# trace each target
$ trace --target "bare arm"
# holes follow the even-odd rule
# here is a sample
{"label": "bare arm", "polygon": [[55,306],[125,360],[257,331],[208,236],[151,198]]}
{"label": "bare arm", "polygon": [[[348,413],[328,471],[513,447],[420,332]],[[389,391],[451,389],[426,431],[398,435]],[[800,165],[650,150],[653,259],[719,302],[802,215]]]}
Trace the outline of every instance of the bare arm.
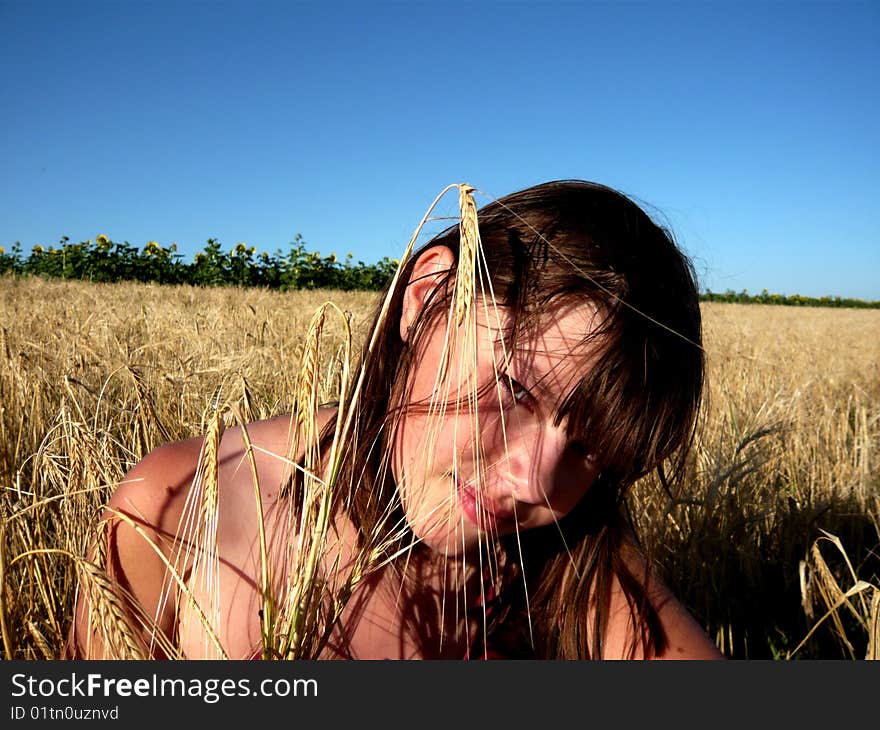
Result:
{"label": "bare arm", "polygon": [[198,459],[200,439],[163,446],[151,453],[133,468],[116,490],[102,516],[103,527],[88,558],[95,567],[82,565],[76,606],[65,657],[92,659],[146,658],[167,658],[174,634],[176,614],[176,587],[168,569],[169,562],[173,561],[173,544],[184,502]]}

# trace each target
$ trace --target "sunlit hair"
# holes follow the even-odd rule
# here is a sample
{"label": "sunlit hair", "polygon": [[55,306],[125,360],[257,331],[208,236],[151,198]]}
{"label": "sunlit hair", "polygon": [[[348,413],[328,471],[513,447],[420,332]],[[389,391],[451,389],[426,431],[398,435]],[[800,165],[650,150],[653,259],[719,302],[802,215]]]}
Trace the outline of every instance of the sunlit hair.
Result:
{"label": "sunlit hair", "polygon": [[[691,443],[702,390],[704,368],[697,287],[692,267],[669,233],[626,196],[607,187],[584,181],[555,181],[531,187],[488,204],[478,212],[482,250],[495,301],[515,315],[506,346],[511,352],[520,338],[527,337],[555,305],[587,302],[598,310],[600,325],[592,335],[600,345],[595,364],[567,395],[555,414],[556,422],[596,457],[601,472],[582,501],[558,523],[502,539],[504,566],[497,609],[488,632],[504,637],[508,649],[527,657],[581,659],[601,656],[613,581],[619,580],[637,630],[630,650],[633,655],[660,653],[666,644],[658,619],[644,592],[646,575],[634,575],[620,554],[630,528],[622,503],[631,484],[659,467],[670,481],[679,473]],[[458,261],[459,231],[455,225],[432,239],[407,261],[386,318],[377,316],[378,339],[365,363],[364,387],[356,407],[358,428],[350,435],[340,479],[354,486],[345,505],[364,540],[390,523],[403,522],[397,490],[388,468],[388,446],[397,410],[394,385],[410,381],[419,334],[429,329],[424,324],[447,309]],[[399,331],[405,285],[420,254],[432,246],[447,246],[457,260],[415,322],[414,337],[404,343]],[[478,281],[476,297],[488,298]]]}

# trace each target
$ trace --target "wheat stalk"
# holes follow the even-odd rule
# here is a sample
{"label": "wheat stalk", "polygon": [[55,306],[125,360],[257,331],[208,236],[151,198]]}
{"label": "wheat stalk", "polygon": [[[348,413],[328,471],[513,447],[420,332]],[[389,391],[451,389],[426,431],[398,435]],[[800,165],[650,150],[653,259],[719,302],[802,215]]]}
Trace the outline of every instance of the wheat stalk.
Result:
{"label": "wheat stalk", "polygon": [[[878,606],[880,606],[880,587],[858,578],[847,553],[838,537],[823,530],[824,536],[815,541],[810,550],[811,559],[806,569],[810,572],[810,578],[801,582],[810,588],[804,590],[802,601],[805,605],[815,601],[811,591],[817,591],[827,610],[793,651],[789,654],[789,658],[799,651],[825,620],[830,618],[836,635],[846,648],[851,658],[854,658],[854,648],[839,616],[839,611],[844,605],[868,634],[866,659],[878,659]],[[819,547],[821,542],[830,542],[842,556],[853,580],[853,585],[845,591],[840,586],[826,562]],[[858,598],[858,603],[853,605],[851,598]],[[870,600],[865,602],[865,594],[870,595]]]}
{"label": "wheat stalk", "polygon": [[460,242],[454,294],[455,306],[455,323],[460,326],[468,317],[475,295],[475,276],[478,254],[481,245],[479,232],[477,210],[473,196],[474,188],[462,183],[459,187],[459,206],[460,212],[459,235]]}
{"label": "wheat stalk", "polygon": [[[57,627],[69,621],[77,571],[64,556],[8,563],[29,550],[61,547],[85,555],[96,513],[126,472],[162,434],[162,423],[172,440],[206,432],[211,394],[246,375],[255,413],[289,413],[297,384],[292,369],[313,311],[329,296],[326,292],[203,289],[122,284],[97,287],[85,282],[0,278],[0,282],[3,345],[0,349],[0,581],[0,626],[7,658],[43,655],[27,624],[33,620],[53,647],[58,645]],[[797,605],[798,575],[789,555],[811,544],[816,523],[841,536],[859,572],[871,583],[876,550],[862,529],[880,514],[875,502],[880,438],[880,398],[875,364],[880,360],[880,322],[877,311],[703,304],[708,396],[686,480],[691,489],[672,505],[648,482],[634,491],[632,509],[641,536],[666,570],[676,593],[702,616],[731,653],[760,656],[777,627],[790,637],[802,629],[803,611],[780,611],[780,605]],[[333,293],[334,302],[356,314],[350,327],[370,345],[366,313],[388,304],[371,294]],[[866,590],[847,599],[876,628],[876,599]],[[773,423],[786,423],[785,430],[736,450],[747,437]],[[358,429],[357,413],[341,413],[340,433]],[[433,205],[408,245],[398,276]],[[485,292],[482,262],[475,273]],[[835,356],[829,359],[827,342],[835,342]],[[130,365],[140,374],[140,385],[128,371]],[[808,587],[813,573],[803,573]]]}

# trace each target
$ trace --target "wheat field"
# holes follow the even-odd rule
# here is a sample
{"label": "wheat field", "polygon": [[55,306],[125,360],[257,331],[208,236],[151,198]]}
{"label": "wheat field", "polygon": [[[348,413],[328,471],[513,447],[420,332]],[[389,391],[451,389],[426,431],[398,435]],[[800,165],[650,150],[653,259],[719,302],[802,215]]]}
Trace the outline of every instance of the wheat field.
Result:
{"label": "wheat field", "polygon": [[[682,483],[669,492],[653,479],[645,479],[634,491],[629,508],[644,544],[671,586],[728,656],[739,658],[875,658],[880,651],[880,311],[800,308],[712,303],[703,305],[708,369],[706,396],[695,450]],[[304,339],[313,312],[328,299],[349,314],[356,343],[364,337],[378,294],[313,291],[282,293],[253,289],[205,289],[4,278],[0,284],[0,624],[5,658],[50,659],[60,655],[69,625],[77,578],[77,557],[85,554],[91,528],[115,484],[142,456],[163,443],[204,433],[218,404],[233,402],[248,421],[291,411]],[[332,400],[343,326],[329,317],[319,359],[327,373],[320,397]]]}

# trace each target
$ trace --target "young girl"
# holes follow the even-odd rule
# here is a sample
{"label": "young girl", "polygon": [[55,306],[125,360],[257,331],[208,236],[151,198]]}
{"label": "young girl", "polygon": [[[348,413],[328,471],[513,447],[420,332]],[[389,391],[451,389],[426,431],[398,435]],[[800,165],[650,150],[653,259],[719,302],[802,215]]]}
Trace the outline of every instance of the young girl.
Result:
{"label": "young girl", "polygon": [[94,558],[113,582],[83,580],[68,652],[74,657],[269,658],[720,658],[720,654],[693,618],[652,573],[624,516],[623,499],[633,482],[657,468],[674,477],[690,447],[703,381],[700,310],[692,268],[666,232],[621,193],[587,181],[545,183],[499,199],[475,213],[471,188],[461,185],[462,220],[406,259],[378,313],[361,362],[344,381],[339,404],[318,409],[307,379],[294,414],[224,430],[220,418],[206,436],[163,446],[137,464],[111,498]]}

